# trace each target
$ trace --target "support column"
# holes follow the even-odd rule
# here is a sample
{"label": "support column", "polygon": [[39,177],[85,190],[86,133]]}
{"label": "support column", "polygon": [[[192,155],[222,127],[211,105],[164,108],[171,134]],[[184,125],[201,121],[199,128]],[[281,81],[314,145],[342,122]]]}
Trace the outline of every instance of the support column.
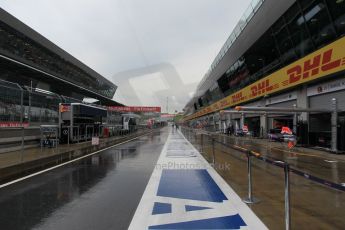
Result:
{"label": "support column", "polygon": [[[308,87],[304,86],[299,89],[297,89],[297,107],[302,108],[309,108],[309,102],[307,94],[307,88]],[[302,112],[300,116],[301,121],[303,121],[309,123],[309,113],[305,112]]]}
{"label": "support column", "polygon": [[331,133],[332,131],[331,138],[331,149],[333,152],[337,152],[337,137],[338,119],[337,104],[337,100],[338,99],[334,98],[332,100],[332,108],[331,125]]}
{"label": "support column", "polygon": [[227,126],[231,125],[232,121],[232,114],[230,113],[228,114],[227,115],[227,121],[226,126],[229,127]]}
{"label": "support column", "polygon": [[260,116],[260,137],[262,138],[266,138],[267,136],[268,131],[267,124],[268,123],[267,120],[267,114],[264,114]]}
{"label": "support column", "polygon": [[243,113],[241,113],[240,124],[240,128],[242,129],[244,125],[245,119],[245,114]]}
{"label": "support column", "polygon": [[[296,135],[297,131],[297,127],[298,117],[296,112],[295,111],[293,118],[293,131]],[[292,106],[295,108],[298,106],[295,104]]]}

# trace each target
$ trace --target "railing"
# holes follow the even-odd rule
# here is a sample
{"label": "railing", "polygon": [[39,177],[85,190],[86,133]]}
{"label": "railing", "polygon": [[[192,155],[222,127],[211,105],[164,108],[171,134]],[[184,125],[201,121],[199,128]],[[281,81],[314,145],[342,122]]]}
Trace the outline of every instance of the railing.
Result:
{"label": "railing", "polygon": [[244,202],[248,204],[256,204],[259,200],[253,196],[252,171],[252,164],[253,159],[259,160],[265,164],[269,164],[276,167],[282,168],[284,172],[284,189],[285,223],[285,229],[291,229],[291,211],[290,202],[291,198],[290,189],[290,175],[291,173],[298,176],[317,184],[342,192],[345,192],[345,185],[330,181],[311,174],[301,170],[293,167],[286,161],[263,155],[259,152],[248,149],[235,144],[230,144],[219,141],[215,138],[215,133],[208,132],[203,130],[193,129],[186,127],[181,127],[181,130],[184,135],[192,144],[196,141],[198,136],[200,136],[200,142],[196,144],[200,147],[200,152],[203,153],[205,152],[205,136],[207,139],[206,141],[211,143],[211,154],[206,156],[207,160],[214,165],[216,164],[216,144],[232,149],[245,154],[247,161],[248,192],[248,196],[243,199]]}
{"label": "railing", "polygon": [[252,1],[245,12],[244,13],[238,23],[235,27],[216,57],[212,63],[210,68],[203,78],[198,86],[198,88],[202,86],[206,81],[211,73],[216,67],[230,48],[240,35],[252,18],[259,9],[265,0],[252,0]]}
{"label": "railing", "polygon": [[17,84],[1,80],[0,81],[0,123],[15,123],[18,125],[24,123],[35,125],[46,124],[58,124],[58,104],[64,102],[63,98],[55,94],[46,94],[34,91],[33,89],[29,89],[23,88]]}

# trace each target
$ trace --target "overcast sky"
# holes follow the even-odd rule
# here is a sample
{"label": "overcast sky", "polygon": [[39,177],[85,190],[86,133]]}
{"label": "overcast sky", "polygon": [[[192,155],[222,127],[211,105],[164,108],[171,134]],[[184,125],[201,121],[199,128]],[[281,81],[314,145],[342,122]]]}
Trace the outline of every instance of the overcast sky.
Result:
{"label": "overcast sky", "polygon": [[206,72],[215,57],[243,13],[249,4],[250,0],[85,0],[1,0],[0,6],[7,11],[80,60],[119,86],[115,100],[131,105],[155,105],[162,106],[165,111],[168,100],[169,112],[181,110],[191,95],[197,84]]}

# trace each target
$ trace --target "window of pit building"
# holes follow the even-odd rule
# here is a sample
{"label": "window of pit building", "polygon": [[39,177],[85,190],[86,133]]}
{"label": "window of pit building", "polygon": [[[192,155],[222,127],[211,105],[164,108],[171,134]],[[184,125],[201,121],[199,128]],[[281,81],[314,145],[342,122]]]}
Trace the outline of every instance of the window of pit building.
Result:
{"label": "window of pit building", "polygon": [[[257,80],[261,78],[266,75],[272,68],[275,69],[276,63],[280,58],[279,53],[275,45],[275,41],[272,35],[270,29],[263,34],[260,38],[244,55],[245,63],[249,71],[250,75],[256,74],[259,76],[252,80]],[[247,82],[250,83],[252,82]]]}
{"label": "window of pit building", "polygon": [[324,0],[317,0],[310,6],[304,10],[304,18],[309,30],[314,43],[318,48],[334,40],[336,36],[335,28],[331,21],[330,15],[327,8]]}
{"label": "window of pit building", "polygon": [[297,54],[299,58],[303,57],[307,54],[314,50],[314,45],[310,37],[305,21],[305,17],[302,13],[299,5],[298,4],[294,4],[293,6],[289,8],[287,12],[284,15],[285,20],[288,27],[287,27],[289,32]]}
{"label": "window of pit building", "polygon": [[203,107],[203,102],[202,98],[199,98],[198,101],[200,107]]}
{"label": "window of pit building", "polygon": [[294,48],[293,43],[292,41],[286,25],[285,20],[282,16],[272,27],[272,34],[274,37],[277,48],[281,56],[281,60],[283,64],[288,64],[296,60],[297,60],[297,55]]}
{"label": "window of pit building", "polygon": [[329,11],[334,23],[334,25],[339,36],[344,36],[345,34],[345,0],[327,0],[326,2],[328,6]]}

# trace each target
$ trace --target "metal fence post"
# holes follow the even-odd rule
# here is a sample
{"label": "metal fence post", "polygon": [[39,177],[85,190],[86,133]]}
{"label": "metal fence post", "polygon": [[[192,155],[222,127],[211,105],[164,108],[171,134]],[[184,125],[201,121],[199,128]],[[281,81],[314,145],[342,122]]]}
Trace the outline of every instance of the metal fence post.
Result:
{"label": "metal fence post", "polygon": [[284,166],[284,170],[285,188],[285,228],[286,230],[290,230],[291,226],[291,222],[290,207],[290,190],[289,173],[290,169],[288,163],[285,163]]}
{"label": "metal fence post", "polygon": [[28,121],[30,125],[31,122],[31,96],[32,92],[30,91],[28,91],[29,95],[28,100],[29,98],[29,102],[28,115]]}
{"label": "metal fence post", "polygon": [[21,164],[23,161],[24,147],[24,139],[25,133],[24,126],[21,127],[22,131],[22,135],[21,146]]}
{"label": "metal fence post", "polygon": [[201,141],[201,149],[200,147],[201,153],[205,152],[203,150],[203,134],[200,135]]}
{"label": "metal fence post", "polygon": [[247,204],[253,204],[259,202],[259,200],[257,198],[253,197],[252,192],[252,179],[251,164],[251,160],[252,156],[250,152],[251,151],[247,151],[247,163],[248,181],[248,197],[242,200]]}
{"label": "metal fence post", "polygon": [[68,126],[68,136],[67,134],[68,142],[68,147],[70,144],[70,126]]}
{"label": "metal fence post", "polygon": [[21,107],[20,120],[21,126],[23,126],[23,121],[24,121],[23,117],[24,111],[24,104],[23,106],[24,101],[23,103],[24,97],[24,93],[22,87],[21,89],[19,85],[17,86],[20,88],[21,92],[21,100],[20,109]]}
{"label": "metal fence post", "polygon": [[212,161],[214,167],[215,165],[216,160],[215,157],[215,141],[213,137],[211,135],[212,145],[212,150],[213,156],[213,160]]}

